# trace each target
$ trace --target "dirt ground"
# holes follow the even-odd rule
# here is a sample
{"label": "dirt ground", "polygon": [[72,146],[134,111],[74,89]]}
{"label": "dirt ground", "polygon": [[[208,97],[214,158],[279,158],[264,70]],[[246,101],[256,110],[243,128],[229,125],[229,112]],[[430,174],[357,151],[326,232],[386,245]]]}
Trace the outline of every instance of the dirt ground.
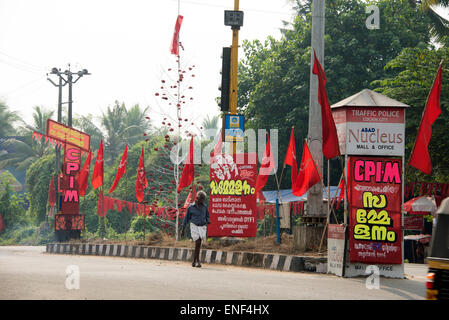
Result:
{"label": "dirt ground", "polygon": [[[282,234],[281,239],[281,244],[277,244],[277,239],[276,235],[266,236],[268,237],[244,238],[209,238],[202,246],[203,249],[217,249],[231,251],[259,252],[268,253],[310,256],[327,257],[327,249],[325,243],[319,252],[315,251],[315,252],[310,251],[306,252],[295,249],[293,243],[293,235]],[[164,233],[158,233],[145,236],[145,240],[128,240],[130,241],[91,239],[89,240],[83,239],[82,242],[97,243],[106,243],[110,244],[120,243],[130,245],[143,245],[169,247],[183,247],[194,248],[194,242],[190,239],[186,239],[184,238],[177,241],[171,236],[169,236]]]}

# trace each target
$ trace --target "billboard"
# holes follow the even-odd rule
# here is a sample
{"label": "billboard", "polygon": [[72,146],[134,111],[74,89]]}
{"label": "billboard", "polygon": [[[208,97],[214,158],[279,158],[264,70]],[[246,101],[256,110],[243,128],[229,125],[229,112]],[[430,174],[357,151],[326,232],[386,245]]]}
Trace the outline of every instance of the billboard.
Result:
{"label": "billboard", "polygon": [[210,187],[209,208],[210,218],[211,222],[208,227],[208,236],[215,237],[229,236],[234,237],[255,237],[257,232],[257,210],[255,188],[257,174],[256,153],[250,153],[248,154],[221,154],[211,157],[210,166]]}
{"label": "billboard", "polygon": [[79,187],[78,178],[81,165],[81,150],[73,146],[67,145],[64,151],[64,160],[62,170],[62,178],[60,181],[60,191],[62,195],[61,202],[61,214],[79,214]]}
{"label": "billboard", "polygon": [[402,187],[402,158],[349,157],[349,172],[348,177],[349,181],[350,221],[349,239],[350,247],[350,262],[358,262],[376,264],[402,264],[402,240],[401,217]]}
{"label": "billboard", "polygon": [[333,111],[333,116],[335,120],[340,146],[341,154],[356,155],[393,156],[404,156],[405,136],[405,108],[390,108],[368,107],[361,108],[353,107],[346,107]]}
{"label": "billboard", "polygon": [[89,152],[90,148],[90,135],[87,134],[67,126],[52,120],[48,118],[47,123],[47,136],[67,143],[76,146],[85,152]]}

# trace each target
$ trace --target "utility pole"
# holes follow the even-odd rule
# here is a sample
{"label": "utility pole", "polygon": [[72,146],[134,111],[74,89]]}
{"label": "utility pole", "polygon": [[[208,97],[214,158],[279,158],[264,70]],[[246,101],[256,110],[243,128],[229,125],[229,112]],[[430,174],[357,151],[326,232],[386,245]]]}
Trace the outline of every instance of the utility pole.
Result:
{"label": "utility pole", "polygon": [[[62,87],[68,84],[69,86],[68,116],[68,126],[71,127],[72,125],[72,85],[78,81],[82,76],[86,75],[90,75],[86,69],[74,73],[70,71],[70,63],[69,65],[69,69],[63,72],[59,69],[55,67],[51,69],[51,74],[57,75],[59,80],[57,85],[52,79],[48,78],[46,79],[54,85],[54,86],[58,87],[58,103],[57,122],[62,123]],[[57,177],[61,166],[60,161],[60,150],[57,149],[56,151],[56,165],[55,163]],[[59,209],[60,204],[59,193],[59,185],[56,189],[57,208]],[[75,74],[79,77],[73,82],[73,76]]]}
{"label": "utility pole", "polygon": [[[237,99],[238,77],[238,47],[239,31],[241,26],[243,26],[243,12],[239,10],[239,0],[234,0],[234,11],[225,10],[225,26],[231,26],[232,32],[232,43],[230,55],[229,90],[229,113],[232,115],[237,115]],[[232,141],[232,153],[236,155],[236,141]],[[222,59],[225,59],[224,55]]]}
{"label": "utility pole", "polygon": [[[312,46],[311,53],[310,84],[309,115],[309,121],[308,142],[311,154],[314,159],[319,170],[323,173],[322,135],[321,108],[318,101],[318,81],[317,76],[313,74],[314,58],[314,50],[324,69],[324,42],[325,20],[325,0],[313,0],[312,17],[312,25],[311,42]],[[321,184],[317,184],[309,190],[307,197],[308,211],[308,215],[313,216],[323,216],[323,190]]]}
{"label": "utility pole", "polygon": [[[61,76],[59,79],[58,84],[54,83],[51,79],[47,77],[47,80],[53,84],[54,86],[58,87],[58,99],[57,116],[57,120],[60,124],[62,121],[62,87],[66,85],[67,83],[63,84],[63,80]],[[55,152],[56,160],[55,168],[56,176],[57,181],[59,181],[58,177],[59,175],[58,173],[60,169],[60,150],[56,148]],[[56,206],[58,212],[60,206],[59,191],[59,187],[56,183]],[[61,71],[56,68],[52,68],[51,74],[57,74]]]}
{"label": "utility pole", "polygon": [[[57,75],[59,79],[59,85],[56,85],[50,78],[46,78],[54,85],[59,87],[58,110],[58,122],[62,121],[62,86],[69,85],[68,92],[68,122],[67,124],[70,128],[72,125],[72,106],[73,102],[72,97],[72,87],[79,79],[85,75],[89,75],[87,68],[77,72],[72,72],[70,69],[70,63],[69,65],[69,69],[62,72],[57,68],[52,68],[51,74]],[[73,76],[77,74],[77,78],[73,81]]]}

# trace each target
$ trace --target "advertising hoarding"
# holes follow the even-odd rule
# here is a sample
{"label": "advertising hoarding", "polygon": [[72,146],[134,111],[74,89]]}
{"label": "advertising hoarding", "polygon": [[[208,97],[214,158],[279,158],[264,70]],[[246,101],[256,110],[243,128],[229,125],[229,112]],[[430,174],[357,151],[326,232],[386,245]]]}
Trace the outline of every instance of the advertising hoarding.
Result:
{"label": "advertising hoarding", "polygon": [[208,236],[213,237],[231,236],[232,237],[255,237],[257,232],[257,212],[255,188],[257,174],[256,153],[250,153],[248,154],[221,154],[211,157],[210,166],[210,185],[209,208],[210,218],[211,222],[208,227]]}
{"label": "advertising hoarding", "polygon": [[350,262],[359,262],[373,264],[402,264],[401,198],[402,194],[402,159],[395,158],[356,157],[351,156],[349,160],[349,172],[350,226],[349,232],[350,254]]}

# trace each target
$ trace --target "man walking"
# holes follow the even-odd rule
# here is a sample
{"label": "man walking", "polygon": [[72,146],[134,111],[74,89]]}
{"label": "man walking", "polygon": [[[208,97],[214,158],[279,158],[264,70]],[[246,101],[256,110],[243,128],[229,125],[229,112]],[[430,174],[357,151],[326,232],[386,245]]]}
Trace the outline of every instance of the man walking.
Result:
{"label": "man walking", "polygon": [[199,256],[200,256],[201,241],[206,239],[207,235],[207,224],[210,224],[210,220],[209,213],[208,209],[205,203],[206,197],[206,193],[203,191],[199,191],[197,194],[197,198],[194,204],[190,205],[187,210],[187,212],[182,225],[181,237],[185,236],[184,235],[185,228],[188,222],[190,222],[190,226],[191,236],[195,244],[195,248],[193,260],[192,267],[201,267],[200,260]]}

